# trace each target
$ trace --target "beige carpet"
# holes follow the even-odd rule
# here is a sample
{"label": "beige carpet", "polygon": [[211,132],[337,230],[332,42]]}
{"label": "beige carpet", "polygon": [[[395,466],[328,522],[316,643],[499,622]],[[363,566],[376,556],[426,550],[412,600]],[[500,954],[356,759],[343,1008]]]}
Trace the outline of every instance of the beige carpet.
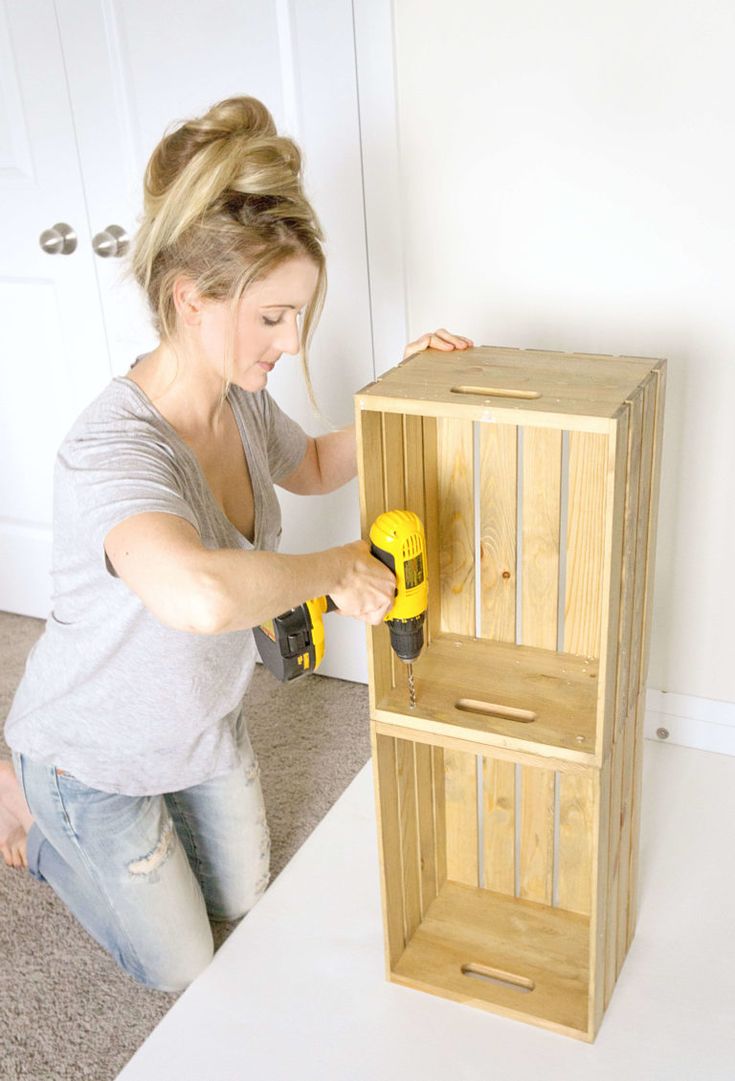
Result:
{"label": "beige carpet", "polygon": [[[115,1076],[174,1002],[177,995],[144,989],[122,973],[105,952],[89,937],[47,885],[36,882],[25,872],[9,870],[0,858],[0,1078],[4,1081],[79,1081],[107,1081]],[[369,757],[367,687],[314,675],[283,687],[259,667],[248,693],[251,738],[259,760],[272,841],[272,878],[276,877]],[[44,621],[0,613],[0,717],[4,721],[31,647],[43,631]],[[219,925],[218,945],[235,925]],[[11,757],[0,735],[0,757]]]}

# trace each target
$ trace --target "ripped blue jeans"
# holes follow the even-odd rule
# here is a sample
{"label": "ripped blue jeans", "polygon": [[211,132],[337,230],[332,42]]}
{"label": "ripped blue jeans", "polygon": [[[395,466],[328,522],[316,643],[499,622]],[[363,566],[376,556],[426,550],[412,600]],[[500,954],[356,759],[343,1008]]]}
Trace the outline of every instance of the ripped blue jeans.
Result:
{"label": "ripped blue jeans", "polygon": [[257,763],[247,735],[240,743],[244,766],[202,784],[163,795],[137,797],[106,793],[86,786],[71,775],[13,751],[14,766],[35,822],[27,838],[29,873],[50,885],[93,938],[137,981],[160,990],[182,991],[213,957],[212,920],[236,920],[245,914],[263,894],[269,879],[270,842]]}

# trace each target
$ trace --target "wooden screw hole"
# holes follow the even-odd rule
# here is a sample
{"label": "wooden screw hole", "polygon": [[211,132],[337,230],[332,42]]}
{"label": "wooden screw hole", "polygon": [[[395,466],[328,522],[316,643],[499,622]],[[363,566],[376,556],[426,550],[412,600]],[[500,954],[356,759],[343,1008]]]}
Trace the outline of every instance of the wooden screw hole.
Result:
{"label": "wooden screw hole", "polygon": [[536,712],[472,699],[461,698],[455,704],[455,708],[462,711],[500,717],[504,719],[513,720],[523,723],[529,723],[536,720]]}
{"label": "wooden screw hole", "polygon": [[458,385],[451,388],[451,393],[470,395],[479,395],[485,397],[503,397],[525,399],[537,399],[541,397],[541,392],[512,389],[488,387],[483,387],[468,385]]}
{"label": "wooden screw hole", "polygon": [[463,964],[461,970],[466,976],[488,982],[522,993],[528,993],[536,989],[533,980],[476,963]]}

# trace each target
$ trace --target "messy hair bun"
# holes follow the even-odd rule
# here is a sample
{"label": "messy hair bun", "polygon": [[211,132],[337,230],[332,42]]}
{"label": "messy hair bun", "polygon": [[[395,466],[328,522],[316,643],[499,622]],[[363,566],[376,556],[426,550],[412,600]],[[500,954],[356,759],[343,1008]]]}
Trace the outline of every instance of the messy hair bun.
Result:
{"label": "messy hair bun", "polygon": [[157,332],[165,339],[172,339],[177,327],[172,285],[181,274],[191,278],[202,298],[232,301],[234,307],[248,285],[262,279],[288,259],[306,255],[319,269],[316,291],[304,314],[301,353],[309,394],[314,400],[308,373],[307,347],[322,308],[326,291],[326,271],[322,228],[302,188],[302,155],[297,145],[288,137],[278,135],[273,118],[264,104],[254,97],[234,97],[215,104],[202,116],[185,122],[166,133],[149,158],[144,180],[144,210],[132,253],[132,272],[147,296]]}

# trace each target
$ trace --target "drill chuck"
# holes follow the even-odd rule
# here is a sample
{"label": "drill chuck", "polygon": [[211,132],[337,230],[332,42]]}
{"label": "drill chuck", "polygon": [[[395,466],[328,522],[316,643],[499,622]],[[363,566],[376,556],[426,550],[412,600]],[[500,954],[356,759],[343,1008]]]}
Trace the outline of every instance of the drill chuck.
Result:
{"label": "drill chuck", "polygon": [[388,623],[390,635],[391,645],[398,658],[405,663],[413,663],[420,656],[424,643],[424,613],[418,616],[404,620],[398,619],[393,619]]}

